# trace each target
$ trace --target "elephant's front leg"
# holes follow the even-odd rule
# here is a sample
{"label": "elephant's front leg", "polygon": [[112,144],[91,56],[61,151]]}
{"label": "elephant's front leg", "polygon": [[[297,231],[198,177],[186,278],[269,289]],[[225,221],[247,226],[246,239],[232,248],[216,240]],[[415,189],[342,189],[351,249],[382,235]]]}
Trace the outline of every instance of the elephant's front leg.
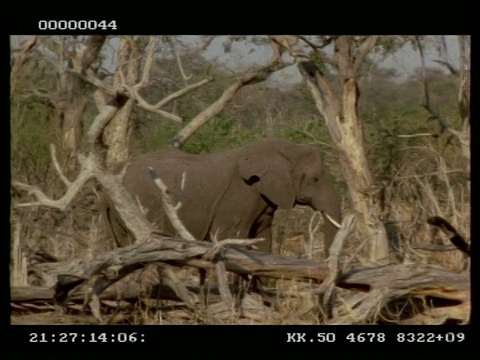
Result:
{"label": "elephant's front leg", "polygon": [[256,244],[257,251],[269,253],[272,253],[273,248],[272,247],[272,234],[271,225],[272,221],[270,216],[267,217],[269,218],[263,219],[263,222],[254,236],[256,238],[263,238],[264,240]]}
{"label": "elephant's front leg", "polygon": [[[252,237],[259,238],[263,238],[264,240],[256,245],[258,251],[269,253],[272,253],[272,229],[271,227],[273,219],[273,209],[267,209],[267,211],[259,217],[258,221],[255,225],[256,230]],[[266,286],[267,288],[270,278],[253,275],[251,279],[252,290],[262,295],[263,299],[271,304],[275,304],[276,300],[274,294],[266,290]]]}
{"label": "elephant's front leg", "polygon": [[[273,210],[267,208],[256,218],[252,225],[246,228],[246,233],[248,234],[248,238],[263,238],[264,240],[252,246],[247,247],[248,250],[252,250],[257,251],[270,253],[272,248],[272,244],[271,227],[273,216]],[[252,283],[254,290],[258,287],[256,283],[259,278],[253,275],[251,281],[247,274],[240,277],[236,275],[234,279],[236,289],[240,289],[242,284],[240,284],[240,278],[245,280],[243,285],[247,287],[249,283]]]}

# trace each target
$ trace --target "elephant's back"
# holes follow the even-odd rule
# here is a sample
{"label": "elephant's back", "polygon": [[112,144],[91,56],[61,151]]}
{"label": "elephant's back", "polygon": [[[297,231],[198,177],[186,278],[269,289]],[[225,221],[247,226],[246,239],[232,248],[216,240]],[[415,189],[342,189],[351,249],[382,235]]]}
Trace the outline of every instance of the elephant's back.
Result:
{"label": "elephant's back", "polygon": [[181,157],[184,158],[188,158],[196,155],[187,153],[177,148],[170,147],[139,155],[133,158],[130,162],[129,166],[134,166],[139,164],[150,163],[166,159],[177,158]]}
{"label": "elephant's back", "polygon": [[[148,168],[152,167],[160,178],[168,188],[175,204],[181,200],[183,204],[179,211],[179,216],[193,236],[199,239],[204,239],[207,234],[216,203],[229,183],[229,171],[225,170],[224,165],[219,164],[217,156],[189,154],[177,149],[170,148],[138,156],[131,161],[126,170],[123,182],[126,188],[146,211],[146,218],[166,234],[175,235],[175,231],[167,219],[163,209],[161,192],[151,180]],[[185,182],[183,192],[181,189],[182,177],[185,172]]]}

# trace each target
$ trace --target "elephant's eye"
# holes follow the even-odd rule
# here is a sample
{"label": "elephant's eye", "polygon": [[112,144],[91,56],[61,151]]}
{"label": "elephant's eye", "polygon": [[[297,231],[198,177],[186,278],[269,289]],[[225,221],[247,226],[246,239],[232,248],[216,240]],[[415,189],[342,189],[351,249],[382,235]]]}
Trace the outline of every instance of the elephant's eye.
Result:
{"label": "elephant's eye", "polygon": [[317,183],[319,180],[319,178],[317,177],[315,177],[312,179],[313,183]]}

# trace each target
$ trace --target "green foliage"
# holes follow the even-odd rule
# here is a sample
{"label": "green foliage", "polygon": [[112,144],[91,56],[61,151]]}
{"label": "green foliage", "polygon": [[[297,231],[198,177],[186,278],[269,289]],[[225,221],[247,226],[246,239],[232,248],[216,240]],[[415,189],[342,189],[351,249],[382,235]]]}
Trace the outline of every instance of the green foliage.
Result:
{"label": "green foliage", "polygon": [[374,52],[384,55],[391,53],[393,53],[399,49],[404,45],[407,40],[404,36],[380,36],[377,40],[376,45],[373,49]]}
{"label": "green foliage", "polygon": [[[218,117],[204,126],[189,139],[184,145],[183,150],[192,153],[207,153],[244,145],[259,137],[259,133],[253,129],[246,129],[242,131],[236,131],[234,128],[237,123],[236,119],[223,115],[219,115]],[[182,126],[174,123],[165,121],[160,124],[153,125],[154,131],[149,125],[146,129],[142,129],[134,134],[133,142],[134,146],[141,147],[141,152],[151,151],[157,149],[168,147],[175,136]]]}
{"label": "green foliage", "polygon": [[328,79],[332,79],[332,74],[331,67],[325,61],[321,54],[317,52],[313,52],[310,54],[310,58],[315,64],[321,73],[325,75]]}
{"label": "green foliage", "polygon": [[[423,107],[423,90],[417,76],[400,83],[396,78],[396,73],[388,69],[375,69],[372,77],[373,81],[362,80],[360,88],[360,109],[364,129],[365,143],[372,172],[379,178],[383,179],[393,177],[404,164],[418,160],[418,153],[409,151],[410,148],[419,147],[431,147],[439,151],[445,148],[445,137],[415,136],[421,134],[439,134],[440,127],[436,120],[429,120],[429,114]],[[450,76],[436,71],[429,71],[429,86],[431,94],[431,104],[441,114],[450,121],[450,125],[457,128],[459,120],[456,103],[456,92],[451,90],[455,88]],[[399,137],[399,135],[407,135],[412,137]]]}
{"label": "green foliage", "polygon": [[212,121],[201,129],[185,144],[184,149],[185,151],[193,153],[207,153],[226,149],[237,146],[243,145],[255,139],[258,135],[251,129],[247,129],[241,132],[235,131],[234,127],[237,122],[234,118],[226,116],[219,116],[218,118]]}
{"label": "green foliage", "polygon": [[37,100],[23,101],[12,98],[11,103],[11,117],[10,122],[11,132],[10,136],[11,148],[12,177],[33,183],[41,183],[45,181],[50,168],[51,158],[49,148],[49,142],[54,140],[54,136],[51,125],[52,109],[45,103]]}
{"label": "green foliage", "polygon": [[299,144],[312,143],[316,143],[321,142],[328,143],[330,142],[328,132],[324,123],[319,121],[318,117],[305,122],[300,126],[293,124],[287,124],[278,132],[278,136],[282,138],[287,139],[291,141]]}

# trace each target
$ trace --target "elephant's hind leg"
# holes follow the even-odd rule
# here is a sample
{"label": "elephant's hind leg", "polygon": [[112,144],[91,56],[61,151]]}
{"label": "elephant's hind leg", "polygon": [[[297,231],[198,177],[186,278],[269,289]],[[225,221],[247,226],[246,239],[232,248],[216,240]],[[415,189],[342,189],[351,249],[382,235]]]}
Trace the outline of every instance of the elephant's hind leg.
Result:
{"label": "elephant's hind leg", "polygon": [[265,305],[272,306],[279,308],[276,295],[275,293],[267,290],[262,282],[260,277],[253,275],[250,277],[244,274],[245,275],[235,275],[234,280],[235,298],[236,300],[235,305],[237,309],[240,309],[242,300],[246,294],[251,292],[256,293],[261,295]]}
{"label": "elephant's hind leg", "polygon": [[241,306],[242,300],[247,292],[248,284],[250,280],[248,276],[249,275],[242,275],[234,274],[233,279],[233,283],[235,302],[235,308],[240,310]]}
{"label": "elephant's hind leg", "polygon": [[263,299],[264,304],[278,308],[278,304],[277,300],[276,293],[268,290],[266,289],[264,283],[263,284],[262,279],[266,282],[267,278],[254,275],[252,277],[252,291],[253,291],[261,295]]}

